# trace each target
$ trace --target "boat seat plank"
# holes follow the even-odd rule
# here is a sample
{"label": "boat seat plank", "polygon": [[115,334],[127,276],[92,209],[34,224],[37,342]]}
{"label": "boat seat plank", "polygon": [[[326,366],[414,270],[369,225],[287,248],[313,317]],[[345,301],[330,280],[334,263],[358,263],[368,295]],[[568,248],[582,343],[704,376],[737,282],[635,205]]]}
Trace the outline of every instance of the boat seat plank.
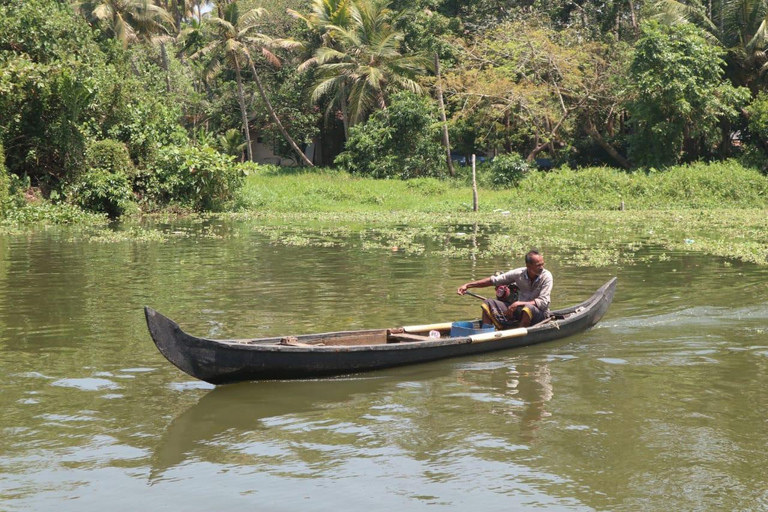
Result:
{"label": "boat seat plank", "polygon": [[387,344],[386,331],[378,331],[369,333],[351,333],[347,335],[335,335],[327,337],[320,337],[309,340],[305,340],[305,343],[315,345],[322,344],[326,346],[346,346]]}
{"label": "boat seat plank", "polygon": [[417,342],[435,340],[435,338],[431,338],[427,336],[423,336],[419,335],[404,333],[399,333],[397,334],[391,334],[388,339],[388,343],[407,342]]}

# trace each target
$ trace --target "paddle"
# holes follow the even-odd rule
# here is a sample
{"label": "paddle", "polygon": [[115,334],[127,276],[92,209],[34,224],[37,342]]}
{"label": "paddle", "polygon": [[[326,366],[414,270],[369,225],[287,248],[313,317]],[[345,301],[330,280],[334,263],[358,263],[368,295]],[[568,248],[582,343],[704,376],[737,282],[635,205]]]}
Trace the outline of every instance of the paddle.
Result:
{"label": "paddle", "polygon": [[472,292],[466,291],[465,290],[465,295],[469,295],[478,299],[483,300],[487,300],[486,298]]}

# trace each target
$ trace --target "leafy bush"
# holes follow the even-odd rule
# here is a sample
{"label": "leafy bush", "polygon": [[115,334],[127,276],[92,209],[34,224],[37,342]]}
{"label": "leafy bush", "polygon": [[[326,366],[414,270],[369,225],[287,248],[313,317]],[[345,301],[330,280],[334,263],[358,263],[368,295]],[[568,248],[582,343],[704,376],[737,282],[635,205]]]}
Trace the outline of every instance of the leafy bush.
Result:
{"label": "leafy bush", "polygon": [[135,207],[131,179],[134,174],[134,168],[126,147],[123,143],[113,140],[106,140],[92,141],[87,147],[85,153],[84,168],[80,170],[63,189],[64,194],[70,202],[90,211],[107,214],[111,218],[119,217]]}
{"label": "leafy bush", "polygon": [[549,172],[533,171],[526,176],[515,191],[518,205],[545,209],[588,210],[617,209],[623,200],[627,209],[692,208],[752,208],[768,206],[768,180],[756,170],[744,167],[734,160],[724,162],[702,163],[672,167],[662,171],[638,171],[631,173],[612,168],[598,167],[575,170],[564,168]]}
{"label": "leafy bush", "polygon": [[85,160],[86,170],[100,169],[110,173],[131,176],[134,174],[134,167],[126,146],[121,142],[109,139],[91,142],[86,150],[86,158]]}
{"label": "leafy bush", "polygon": [[768,93],[762,90],[746,109],[749,115],[748,124],[750,134],[757,137],[763,142],[768,142]]}
{"label": "leafy bush", "polygon": [[492,160],[490,164],[491,182],[494,187],[499,188],[508,188],[517,185],[523,177],[530,169],[529,164],[519,155],[515,153],[511,153],[498,156]]}
{"label": "leafy bush", "polygon": [[245,174],[244,169],[234,164],[234,157],[220,153],[211,147],[180,146],[168,146],[160,149],[154,165],[140,177],[147,198],[159,205],[173,203],[199,210],[210,210],[220,208],[223,203],[232,199],[236,191],[241,185]]}
{"label": "leafy bush", "polygon": [[352,173],[377,178],[392,178],[396,177],[404,179],[429,176],[438,177],[444,174],[443,154],[439,141],[439,127],[434,107],[429,100],[408,92],[401,92],[393,95],[389,108],[375,112],[366,123],[352,127],[346,145],[346,150],[337,157],[336,164]]}
{"label": "leafy bush", "polygon": [[747,165],[760,168],[765,174],[768,169],[766,162],[766,153],[768,153],[768,93],[762,90],[746,109],[748,113],[748,129],[746,133],[747,139],[742,151],[741,160]]}
{"label": "leafy bush", "polygon": [[65,194],[71,202],[87,210],[95,212],[106,213],[109,217],[114,218],[121,216],[134,206],[132,187],[128,175],[124,172],[111,172],[105,169],[97,167],[78,175],[72,183],[65,187]]}
{"label": "leafy bush", "polygon": [[692,160],[709,155],[722,138],[720,123],[724,117],[735,119],[741,106],[747,102],[749,91],[744,88],[735,88],[724,76],[723,50],[709,42],[706,32],[692,24],[663,25],[656,22],[647,22],[642,25],[642,35],[636,46],[630,70],[631,98],[627,105],[634,130],[629,139],[630,158],[635,164],[660,166],[675,164],[682,160]]}

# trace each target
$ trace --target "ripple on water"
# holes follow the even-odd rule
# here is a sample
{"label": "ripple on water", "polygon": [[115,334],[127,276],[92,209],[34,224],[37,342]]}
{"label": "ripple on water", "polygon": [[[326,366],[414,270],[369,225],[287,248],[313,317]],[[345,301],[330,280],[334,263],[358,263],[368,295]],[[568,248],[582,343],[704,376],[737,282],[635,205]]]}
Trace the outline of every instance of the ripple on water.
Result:
{"label": "ripple on water", "polygon": [[67,378],[63,379],[60,379],[52,383],[53,386],[62,387],[73,388],[85,391],[96,391],[108,389],[109,390],[120,389],[119,385],[107,379],[101,378]]}
{"label": "ripple on water", "polygon": [[190,381],[186,382],[177,382],[167,385],[172,389],[176,391],[184,391],[197,389],[201,389],[205,390],[214,389],[215,387],[214,385],[201,381]]}
{"label": "ripple on water", "polygon": [[617,365],[623,365],[628,364],[628,361],[624,359],[614,358],[597,358],[597,360],[608,364]]}

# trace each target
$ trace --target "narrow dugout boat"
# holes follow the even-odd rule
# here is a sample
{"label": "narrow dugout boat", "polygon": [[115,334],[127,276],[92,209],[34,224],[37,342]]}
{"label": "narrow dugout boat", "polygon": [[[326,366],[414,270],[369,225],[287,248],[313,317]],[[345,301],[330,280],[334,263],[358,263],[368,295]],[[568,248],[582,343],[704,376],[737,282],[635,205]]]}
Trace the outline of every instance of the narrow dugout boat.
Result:
{"label": "narrow dugout boat", "polygon": [[[567,337],[585,331],[598,323],[611,304],[615,292],[616,278],[612,278],[589,299],[577,305],[552,312],[550,319],[533,327],[451,336],[452,323],[409,326],[399,328],[336,332],[293,336],[235,340],[216,340],[195,337],[184,332],[178,324],[149,307],[145,307],[146,320],[151,336],[159,350],[170,362],[189,375],[212,384],[222,384],[253,380],[294,379],[341,375],[525,346]],[[441,338],[431,338],[426,334],[435,330],[441,333]]]}

